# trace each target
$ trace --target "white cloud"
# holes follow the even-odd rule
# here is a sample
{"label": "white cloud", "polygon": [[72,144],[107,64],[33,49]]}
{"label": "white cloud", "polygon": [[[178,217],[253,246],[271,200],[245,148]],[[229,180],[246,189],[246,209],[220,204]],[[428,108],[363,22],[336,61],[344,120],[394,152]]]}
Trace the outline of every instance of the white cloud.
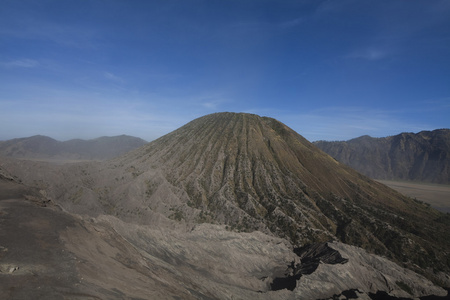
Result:
{"label": "white cloud", "polygon": [[299,25],[305,21],[304,18],[300,17],[280,23],[279,26],[283,28],[289,28],[294,27]]}
{"label": "white cloud", "polygon": [[373,47],[369,47],[367,48],[358,50],[354,52],[347,56],[347,58],[353,58],[364,59],[372,61],[379,60],[386,58],[389,54],[389,51],[384,50],[380,48]]}
{"label": "white cloud", "polygon": [[37,67],[40,65],[38,61],[30,59],[17,59],[19,60],[14,60],[1,63],[4,67],[9,67],[28,68],[32,68]]}
{"label": "white cloud", "polygon": [[433,98],[424,100],[423,102],[426,106],[426,109],[430,111],[434,111],[439,110],[446,109],[450,108],[450,97],[444,97],[440,98]]}
{"label": "white cloud", "polygon": [[120,77],[115,75],[115,74],[108,72],[104,72],[104,77],[109,80],[119,83],[124,83],[124,80]]}
{"label": "white cloud", "polygon": [[225,99],[220,97],[209,97],[201,100],[200,101],[200,105],[205,108],[210,110],[214,110],[219,109],[220,106],[225,103],[229,101]]}
{"label": "white cloud", "polygon": [[202,103],[203,106],[208,109],[215,109],[217,106],[218,105],[217,102],[211,101],[207,102]]}
{"label": "white cloud", "polygon": [[31,12],[25,10],[20,14],[5,20],[7,22],[0,23],[0,35],[8,37],[12,37],[34,41],[38,40],[45,41],[50,41],[63,46],[85,49],[88,48],[96,48],[97,43],[96,38],[98,35],[98,29],[91,26],[72,25],[62,22],[53,22],[40,17],[38,17]]}

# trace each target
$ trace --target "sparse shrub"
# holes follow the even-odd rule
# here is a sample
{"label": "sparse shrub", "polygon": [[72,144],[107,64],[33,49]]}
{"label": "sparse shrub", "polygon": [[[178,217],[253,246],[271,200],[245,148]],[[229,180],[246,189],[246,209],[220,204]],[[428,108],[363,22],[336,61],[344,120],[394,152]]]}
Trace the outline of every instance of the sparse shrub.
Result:
{"label": "sparse shrub", "polygon": [[170,208],[169,210],[174,212],[168,217],[170,218],[177,221],[182,221],[180,220],[184,219],[184,215],[182,211],[178,208]]}

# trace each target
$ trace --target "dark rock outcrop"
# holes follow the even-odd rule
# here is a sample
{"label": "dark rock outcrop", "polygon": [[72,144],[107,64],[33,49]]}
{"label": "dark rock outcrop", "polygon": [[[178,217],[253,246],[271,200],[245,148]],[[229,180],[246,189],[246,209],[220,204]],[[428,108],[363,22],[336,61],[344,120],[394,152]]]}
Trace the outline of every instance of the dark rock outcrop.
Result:
{"label": "dark rock outcrop", "polygon": [[271,290],[276,290],[287,289],[292,291],[295,289],[297,282],[301,277],[303,275],[308,275],[313,273],[321,263],[333,265],[334,264],[343,264],[349,261],[347,259],[342,257],[338,251],[333,249],[326,243],[317,243],[319,244],[309,245],[299,248],[295,248],[294,252],[300,259],[300,263],[295,263],[294,260],[287,269],[284,277],[276,277],[271,284]]}
{"label": "dark rock outcrop", "polygon": [[[359,299],[369,299],[369,295],[379,295],[383,294],[394,299],[404,298],[411,299],[430,295],[445,296],[447,293],[444,289],[434,286],[423,277],[409,270],[401,268],[401,267],[384,258],[368,253],[362,249],[340,243],[335,242],[319,245],[315,245],[304,253],[310,252],[314,253],[318,249],[324,259],[333,262],[340,262],[342,263],[332,264],[321,262],[314,272],[301,276],[294,291],[299,298],[306,299],[339,299],[331,296],[345,296],[347,300],[349,296],[355,296]],[[341,261],[343,256],[346,261]]]}

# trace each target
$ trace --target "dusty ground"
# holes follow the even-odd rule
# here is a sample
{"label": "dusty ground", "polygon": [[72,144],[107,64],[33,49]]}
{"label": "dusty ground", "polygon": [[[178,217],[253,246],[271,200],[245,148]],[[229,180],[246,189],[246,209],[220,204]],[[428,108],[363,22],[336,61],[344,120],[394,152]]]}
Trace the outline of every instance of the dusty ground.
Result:
{"label": "dusty ground", "polygon": [[[274,277],[284,276],[287,268],[297,258],[285,240],[265,235],[261,232],[241,233],[224,230],[224,226],[201,224],[187,230],[160,228],[126,223],[112,216],[101,216],[97,218],[83,217],[62,211],[58,206],[46,200],[39,191],[4,177],[0,182],[0,299],[131,299],[275,299],[286,300],[297,299],[296,295],[307,295],[300,287],[295,291],[286,290],[270,291],[269,286]],[[354,287],[355,279],[346,280],[351,264],[341,265],[332,277],[343,279],[338,283],[329,283],[330,294]],[[391,279],[390,289],[402,293],[394,282],[399,278],[413,287],[427,288],[430,294],[439,294],[441,290],[424,285],[425,278],[414,279],[417,275],[405,277],[405,269]],[[384,269],[377,270],[376,274],[393,269],[392,263],[388,262]],[[323,291],[323,283],[320,279],[317,291]],[[375,288],[385,290],[386,280],[382,280],[383,285]],[[310,277],[305,283],[309,292]],[[347,253],[346,257],[362,256]],[[327,270],[320,277],[331,273]],[[369,291],[362,284],[360,289]]]}
{"label": "dusty ground", "polygon": [[145,261],[139,252],[113,230],[62,211],[59,207],[39,196],[38,191],[15,182],[0,180],[0,299],[152,299],[195,299],[185,288],[177,289],[171,274],[164,270],[159,270],[150,262]]}
{"label": "dusty ground", "polygon": [[67,287],[76,285],[79,281],[75,267],[74,257],[64,249],[63,243],[59,236],[59,231],[64,230],[68,227],[74,226],[75,220],[68,215],[54,209],[42,207],[43,203],[27,200],[26,198],[34,197],[34,192],[18,184],[0,182],[0,225],[0,299],[61,299]]}
{"label": "dusty ground", "polygon": [[[227,294],[242,295],[236,299],[287,299],[293,295],[289,291],[269,292],[268,287],[274,272],[283,270],[294,255],[290,248],[283,244],[281,239],[268,237],[262,234],[240,234],[202,226],[190,233],[172,232],[141,227],[134,227],[111,217],[102,217],[102,221],[69,214],[39,195],[39,191],[13,181],[0,179],[0,299],[139,299],[227,299]],[[227,265],[222,264],[224,257],[230,258]]]}
{"label": "dusty ground", "polygon": [[401,193],[406,195],[412,198],[428,203],[433,207],[441,211],[450,213],[450,185],[441,185],[435,184],[421,183],[398,181],[380,180],[376,180],[396,190]]}

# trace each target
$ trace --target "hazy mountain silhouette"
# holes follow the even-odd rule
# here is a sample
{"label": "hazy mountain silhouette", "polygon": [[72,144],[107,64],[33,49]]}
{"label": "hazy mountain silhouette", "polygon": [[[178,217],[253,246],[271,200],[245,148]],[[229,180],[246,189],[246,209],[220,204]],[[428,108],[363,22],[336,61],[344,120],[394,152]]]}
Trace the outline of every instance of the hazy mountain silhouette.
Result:
{"label": "hazy mountain silhouette", "polygon": [[429,182],[445,184],[450,184],[450,129],[441,129],[432,131],[423,131],[416,134],[412,133],[402,133],[398,135],[382,138],[373,138],[369,136],[364,136],[347,141],[335,142],[320,141],[313,143],[318,147],[339,161],[372,178],[379,179],[385,179],[408,180]]}
{"label": "hazy mountain silhouette", "polygon": [[115,157],[148,143],[140,138],[124,135],[109,137],[102,137],[89,140],[75,139],[61,142],[46,136],[37,135],[31,137],[14,139],[5,141],[0,141],[0,155],[10,157],[18,158],[41,159],[96,160],[103,160]]}
{"label": "hazy mountain silhouette", "polygon": [[[152,281],[146,285],[152,291],[159,291],[155,278],[162,275],[165,283],[160,290],[176,290],[165,298],[181,297],[223,299],[228,297],[270,299],[324,299],[349,292],[367,294],[382,291],[398,297],[446,294],[424,278],[399,266],[409,268],[444,286],[450,285],[450,238],[450,217],[423,204],[412,200],[338,162],[279,121],[250,114],[220,113],[201,117],[158,139],[126,154],[105,162],[69,164],[60,166],[21,160],[4,161],[0,166],[27,184],[37,187],[46,197],[69,213],[84,216],[86,231],[78,229],[65,235],[69,247],[76,257],[81,257],[88,263],[79,266],[81,274],[88,279],[91,294],[96,295],[104,289],[118,299],[122,296],[91,270],[103,269],[96,260],[102,261],[93,243],[109,258],[111,278],[120,278],[120,265],[141,272],[139,282]],[[142,257],[135,255],[127,261],[124,241],[130,244]],[[114,250],[106,247],[117,234],[124,240]],[[116,287],[124,293],[142,297],[138,291],[129,291],[123,283]]]}

